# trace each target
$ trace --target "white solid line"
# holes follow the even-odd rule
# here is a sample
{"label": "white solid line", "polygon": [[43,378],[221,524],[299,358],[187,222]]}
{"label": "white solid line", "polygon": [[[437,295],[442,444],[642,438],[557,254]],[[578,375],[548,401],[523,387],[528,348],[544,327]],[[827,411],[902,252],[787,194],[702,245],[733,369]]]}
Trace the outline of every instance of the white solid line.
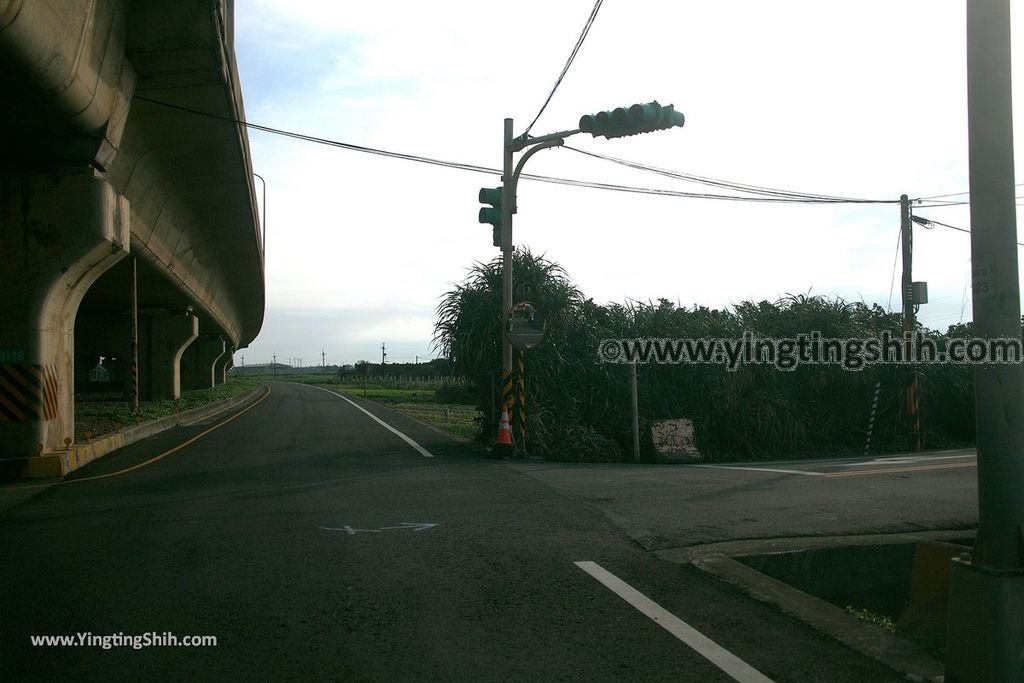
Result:
{"label": "white solid line", "polygon": [[322,387],[307,385],[313,388],[319,389],[336,396],[346,401],[356,408],[364,413],[376,422],[397,436],[408,444],[426,458],[433,458],[434,456],[428,451],[412,439],[357,404],[347,397],[341,394]]}
{"label": "white solid line", "polygon": [[635,608],[720,669],[739,683],[774,683],[770,679],[693,628],[608,571],[591,561],[577,561],[575,564]]}
{"label": "white solid line", "polygon": [[724,465],[692,465],[696,467],[731,470],[740,470],[766,472],[777,473],[792,474],[808,476],[823,476],[823,473],[818,472],[797,470],[738,466]]}
{"label": "white solid line", "polygon": [[892,464],[898,465],[929,461],[974,458],[972,453],[967,455],[954,455],[938,456],[924,455],[902,456],[883,458],[879,458],[869,461],[852,463],[844,466],[847,467],[855,467],[874,466]]}

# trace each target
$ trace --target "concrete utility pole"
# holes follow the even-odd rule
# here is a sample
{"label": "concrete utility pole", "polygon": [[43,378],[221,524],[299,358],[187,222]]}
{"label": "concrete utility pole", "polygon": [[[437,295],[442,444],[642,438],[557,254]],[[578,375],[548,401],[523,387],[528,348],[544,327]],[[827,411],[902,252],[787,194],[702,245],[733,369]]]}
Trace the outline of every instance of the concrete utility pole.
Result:
{"label": "concrete utility pole", "polygon": [[325,373],[326,364],[325,359],[325,351],[322,347],[322,353],[321,351],[322,359],[322,370],[321,374]]}
{"label": "concrete utility pole", "polygon": [[382,359],[381,363],[382,367],[385,363],[386,355],[386,348],[385,343],[382,342],[381,349],[382,355]]}
{"label": "concrete utility pole", "polygon": [[[904,353],[905,360],[910,358],[914,345],[913,337],[916,324],[915,302],[913,295],[912,261],[913,253],[913,232],[909,198],[905,193],[900,198],[901,220],[901,230],[902,272],[901,289],[903,313]],[[911,447],[915,450],[920,450],[922,445],[918,395],[919,384],[916,366],[905,387],[905,404]]]}
{"label": "concrete utility pole", "polygon": [[[945,680],[949,683],[969,681],[1024,681],[1024,492],[1024,368],[1018,363],[976,367],[975,376],[979,508],[979,528],[971,562],[954,560],[951,569]],[[1021,338],[1019,278],[1016,237],[1011,87],[1010,0],[968,0],[966,6],[972,277],[973,309],[976,335],[983,338]]]}
{"label": "concrete utility pole", "polygon": [[273,360],[272,373],[275,378],[276,376],[277,367],[276,360],[276,354],[277,353],[273,354]]}

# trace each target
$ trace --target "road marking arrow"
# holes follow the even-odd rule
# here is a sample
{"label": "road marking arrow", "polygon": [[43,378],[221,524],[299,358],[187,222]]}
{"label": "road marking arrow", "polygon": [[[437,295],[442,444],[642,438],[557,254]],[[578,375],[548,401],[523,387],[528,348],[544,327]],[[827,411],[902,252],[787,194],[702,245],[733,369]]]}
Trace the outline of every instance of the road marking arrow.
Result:
{"label": "road marking arrow", "polygon": [[323,530],[334,531],[341,531],[345,532],[349,535],[354,535],[357,533],[379,533],[391,530],[412,530],[416,532],[433,528],[439,525],[436,523],[406,523],[395,526],[382,527],[378,529],[358,529],[347,525],[342,527],[318,527]]}

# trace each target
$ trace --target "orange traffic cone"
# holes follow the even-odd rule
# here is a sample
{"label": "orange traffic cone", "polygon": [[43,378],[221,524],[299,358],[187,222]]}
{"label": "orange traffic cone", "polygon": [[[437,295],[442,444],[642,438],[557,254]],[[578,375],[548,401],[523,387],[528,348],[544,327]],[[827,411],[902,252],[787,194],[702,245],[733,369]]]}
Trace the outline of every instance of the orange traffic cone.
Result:
{"label": "orange traffic cone", "polygon": [[503,405],[496,440],[490,450],[492,457],[508,458],[513,456],[514,451],[514,446],[512,440],[512,432],[508,415],[507,407]]}
{"label": "orange traffic cone", "polygon": [[503,405],[501,415],[497,437],[496,441],[496,445],[512,445],[512,435],[509,418],[506,406]]}

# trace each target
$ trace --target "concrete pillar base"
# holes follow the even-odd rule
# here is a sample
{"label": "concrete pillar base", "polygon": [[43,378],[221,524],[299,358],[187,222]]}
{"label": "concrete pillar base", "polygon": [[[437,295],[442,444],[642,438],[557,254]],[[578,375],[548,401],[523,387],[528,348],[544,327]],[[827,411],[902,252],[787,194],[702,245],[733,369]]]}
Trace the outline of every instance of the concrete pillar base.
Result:
{"label": "concrete pillar base", "polygon": [[216,385],[222,384],[226,381],[228,369],[232,366],[234,349],[232,348],[227,348],[222,356],[216,362],[214,366],[214,380]]}
{"label": "concrete pillar base", "polygon": [[33,457],[62,448],[73,438],[74,322],[82,298],[99,276],[127,254],[129,241],[129,208],[127,200],[115,192],[108,182],[89,173],[46,175],[0,175],[0,231],[4,236],[0,257],[0,381],[0,459]]}
{"label": "concrete pillar base", "polygon": [[996,573],[955,558],[951,566],[948,628],[946,642],[945,683],[1002,683],[1010,681],[1024,681],[1024,579],[1024,572]]}

